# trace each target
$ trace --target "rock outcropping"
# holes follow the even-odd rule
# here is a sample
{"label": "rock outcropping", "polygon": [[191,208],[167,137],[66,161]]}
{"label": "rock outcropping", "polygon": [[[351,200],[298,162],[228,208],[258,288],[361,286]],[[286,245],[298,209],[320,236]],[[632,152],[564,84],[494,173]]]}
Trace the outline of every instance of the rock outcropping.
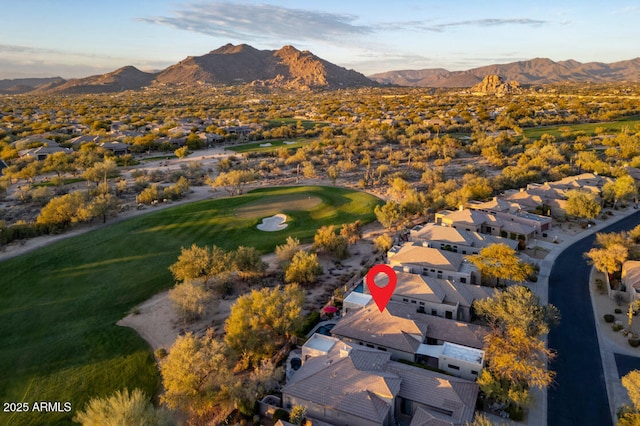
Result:
{"label": "rock outcropping", "polygon": [[499,75],[486,75],[482,81],[471,88],[471,92],[475,93],[490,94],[507,94],[520,93],[521,91],[521,87],[517,81],[505,82]]}

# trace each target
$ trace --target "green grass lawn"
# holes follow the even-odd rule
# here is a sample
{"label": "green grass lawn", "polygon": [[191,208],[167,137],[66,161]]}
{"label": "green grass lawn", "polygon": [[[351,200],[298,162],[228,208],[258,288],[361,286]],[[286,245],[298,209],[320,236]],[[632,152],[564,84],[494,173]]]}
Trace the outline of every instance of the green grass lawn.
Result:
{"label": "green grass lawn", "polygon": [[559,129],[565,127],[570,128],[572,132],[582,131],[586,136],[592,136],[596,134],[596,128],[604,128],[607,133],[618,133],[622,128],[627,127],[633,131],[635,125],[640,124],[640,116],[634,115],[617,121],[607,122],[591,123],[573,124],[553,126],[545,126],[529,128],[524,128],[523,130],[525,137],[532,139],[538,139],[544,134],[548,134],[558,138],[560,137],[562,133]]}
{"label": "green grass lawn", "polygon": [[[176,260],[182,246],[215,244],[229,250],[241,245],[253,246],[264,252],[270,252],[290,235],[305,241],[311,240],[317,228],[323,225],[374,220],[373,209],[380,200],[366,193],[327,187],[288,187],[256,190],[238,197],[204,201],[178,206],[138,217],[53,244],[33,252],[0,263],[0,398],[0,402],[70,401],[74,407],[71,413],[0,413],[0,424],[22,425],[45,424],[69,424],[73,415],[90,397],[107,395],[118,389],[139,387],[149,394],[156,394],[159,388],[159,378],[150,348],[133,330],[116,326],[116,322],[136,305],[172,285],[172,278],[167,267]],[[261,218],[240,218],[233,213],[246,205],[259,205],[270,198],[291,197],[295,195],[320,198],[324,202],[306,211],[282,211],[289,217],[287,229],[273,233],[258,231],[255,226]]]}
{"label": "green grass lawn", "polygon": [[[238,145],[228,146],[227,149],[238,153],[251,152],[268,152],[275,151],[279,148],[284,147],[288,149],[296,149],[315,141],[317,139],[300,138],[295,139],[283,140],[266,140],[258,142]],[[260,146],[265,144],[272,144],[268,146]],[[284,144],[285,141],[294,143]]]}
{"label": "green grass lawn", "polygon": [[312,129],[317,125],[324,127],[328,125],[326,122],[310,120],[305,119],[289,118],[281,118],[279,119],[272,119],[268,121],[267,128],[271,128],[280,127],[284,125],[296,125],[300,121],[302,126],[307,130]]}

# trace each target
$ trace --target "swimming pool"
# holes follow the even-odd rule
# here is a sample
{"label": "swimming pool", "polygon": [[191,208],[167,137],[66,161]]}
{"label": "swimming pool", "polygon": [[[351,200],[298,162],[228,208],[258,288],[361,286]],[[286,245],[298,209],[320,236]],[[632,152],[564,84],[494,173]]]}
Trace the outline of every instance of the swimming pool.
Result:
{"label": "swimming pool", "polygon": [[331,335],[330,331],[334,328],[335,324],[327,324],[320,326],[315,332],[323,335],[329,336]]}

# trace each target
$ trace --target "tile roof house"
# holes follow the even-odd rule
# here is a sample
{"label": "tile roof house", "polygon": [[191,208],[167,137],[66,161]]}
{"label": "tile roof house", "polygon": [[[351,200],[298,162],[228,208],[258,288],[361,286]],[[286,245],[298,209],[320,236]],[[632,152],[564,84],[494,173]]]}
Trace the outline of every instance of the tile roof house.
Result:
{"label": "tile roof house", "polygon": [[417,312],[415,307],[411,305],[394,301],[390,301],[384,311],[380,312],[376,305],[371,303],[361,309],[353,310],[342,318],[331,330],[331,335],[344,341],[389,352],[393,359],[401,359],[413,362],[419,361],[420,345],[442,345],[447,342],[472,348],[480,349],[484,346],[483,339],[488,333],[488,329],[482,326]]}
{"label": "tile roof house", "polygon": [[443,251],[420,244],[412,242],[408,242],[400,246],[393,247],[388,253],[389,264],[393,267],[400,267],[403,271],[418,274],[439,278],[458,281],[464,283],[472,283],[480,282],[480,275],[478,269],[470,263],[465,260],[461,254],[448,251]]}
{"label": "tile roof house", "polygon": [[478,385],[470,381],[456,378],[392,361],[388,352],[338,343],[327,354],[307,359],[282,390],[284,408],[289,409],[295,405],[304,405],[307,409],[307,417],[340,426],[355,425],[391,425],[402,419],[409,423],[413,417],[418,416],[418,421],[430,420],[429,416],[456,425],[471,421],[478,393]]}
{"label": "tile roof house", "polygon": [[519,242],[506,238],[477,232],[449,226],[442,226],[438,224],[430,223],[428,225],[411,230],[409,235],[410,241],[425,244],[430,247],[462,254],[478,254],[480,250],[488,245],[502,243],[511,247],[516,250]]}
{"label": "tile roof house", "polygon": [[[415,308],[394,302],[390,302],[385,310],[381,313],[375,304],[371,303],[363,308],[352,311],[336,324],[331,331],[331,335],[342,340],[390,352],[394,359],[402,359],[413,362],[419,346],[426,341],[428,324],[423,320],[426,315],[416,313]],[[391,313],[388,308],[392,305],[399,305],[402,312]]]}
{"label": "tile roof house", "polygon": [[[471,322],[471,305],[475,300],[488,298],[493,296],[495,289],[476,285],[465,284],[455,280],[444,280],[431,276],[427,276],[409,273],[396,269],[397,283],[390,300],[411,305],[418,312],[467,322]],[[388,277],[382,276],[375,282],[381,286],[387,283]],[[363,290],[365,295],[369,294],[368,286],[363,278]]]}
{"label": "tile roof house", "polygon": [[507,238],[527,241],[541,234],[551,228],[552,218],[524,212],[519,212],[515,214],[489,210],[479,210],[476,205],[469,204],[470,208],[466,209],[463,207],[456,211],[444,210],[436,213],[435,218],[436,223],[445,226],[449,226],[458,229],[462,229],[468,232],[474,232]]}
{"label": "tile roof house", "polygon": [[512,190],[506,191],[504,199],[509,202],[520,205],[525,210],[532,210],[544,206],[548,207],[552,216],[561,217],[566,216],[566,202],[567,198],[566,193],[570,190],[580,190],[592,193],[600,197],[603,186],[609,182],[613,182],[612,178],[591,173],[584,173],[579,175],[569,176],[557,181],[551,182],[546,182],[542,184],[536,183],[529,183],[526,188],[522,188],[518,191]]}

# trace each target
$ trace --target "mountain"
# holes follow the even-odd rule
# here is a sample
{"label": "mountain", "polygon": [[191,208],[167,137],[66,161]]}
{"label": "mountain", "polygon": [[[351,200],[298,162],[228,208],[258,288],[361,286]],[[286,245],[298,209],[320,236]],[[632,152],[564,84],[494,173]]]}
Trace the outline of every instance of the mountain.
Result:
{"label": "mountain", "polygon": [[57,93],[95,93],[116,92],[124,90],[136,90],[156,84],[182,85],[251,83],[264,86],[300,89],[373,86],[377,84],[358,72],[340,67],[322,59],[307,51],[300,51],[289,45],[277,50],[259,50],[245,44],[237,45],[228,44],[201,56],[191,56],[157,73],[147,73],[130,66],[124,67],[110,73],[65,81],[52,82],[36,90],[40,92]]}
{"label": "mountain", "polygon": [[11,79],[4,79],[0,80],[0,94],[18,94],[32,91],[37,88],[46,86],[52,84],[57,84],[66,81],[59,77],[55,77],[51,78],[33,78]]}
{"label": "mountain", "polygon": [[179,84],[196,84],[200,83],[221,84],[250,83],[281,87],[300,88],[332,88],[376,85],[360,73],[337,66],[318,57],[307,51],[300,51],[289,45],[277,50],[258,50],[245,44],[237,45],[228,44],[203,56],[187,58],[159,73],[156,80],[160,83]]}
{"label": "mountain", "polygon": [[73,79],[52,85],[41,87],[35,90],[42,92],[52,92],[72,94],[103,93],[117,92],[127,90],[136,90],[149,85],[154,81],[155,74],[143,72],[132,66],[126,66],[114,71],[106,74],[98,75],[77,79]]}
{"label": "mountain", "polygon": [[610,82],[625,81],[640,82],[640,58],[607,64],[598,62],[581,63],[574,60],[556,62],[545,58],[537,58],[531,60],[485,66],[464,71],[450,71],[442,69],[403,70],[380,73],[368,76],[373,80],[383,84],[387,84],[422,87],[471,87],[481,82],[486,75],[498,75],[508,81],[517,81],[520,85],[543,84],[572,81],[570,82]]}

